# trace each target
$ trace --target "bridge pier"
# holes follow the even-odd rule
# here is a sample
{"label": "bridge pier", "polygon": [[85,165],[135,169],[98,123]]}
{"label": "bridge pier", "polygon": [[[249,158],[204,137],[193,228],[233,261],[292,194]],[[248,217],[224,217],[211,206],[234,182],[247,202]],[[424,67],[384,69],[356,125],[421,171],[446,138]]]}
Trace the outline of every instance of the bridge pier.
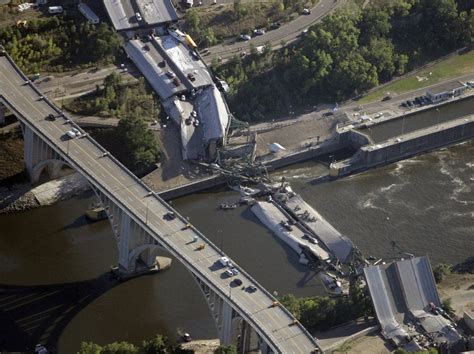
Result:
{"label": "bridge pier", "polygon": [[235,345],[240,353],[257,352],[268,353],[272,353],[269,347],[261,338],[255,330],[232,308],[231,304],[224,299],[218,294],[208,287],[201,279],[194,275],[194,277],[200,288],[207,302],[216,325],[221,346],[222,345]]}
{"label": "bridge pier", "polygon": [[114,203],[98,189],[94,187],[93,189],[105,210],[107,214],[117,243],[119,256],[118,263],[119,273],[125,275],[129,275],[147,270],[155,266],[156,262],[157,251],[161,248],[160,244],[153,238],[139,225],[134,221],[126,211]]}
{"label": "bridge pier", "polygon": [[5,124],[5,117],[6,107],[0,103],[0,126]]}
{"label": "bridge pier", "polygon": [[24,156],[25,166],[31,181],[33,184],[37,183],[43,171],[47,172],[50,179],[54,179],[60,177],[60,173],[61,169],[66,163],[47,143],[36,135],[34,133],[29,127],[22,123],[21,127],[24,139]]}

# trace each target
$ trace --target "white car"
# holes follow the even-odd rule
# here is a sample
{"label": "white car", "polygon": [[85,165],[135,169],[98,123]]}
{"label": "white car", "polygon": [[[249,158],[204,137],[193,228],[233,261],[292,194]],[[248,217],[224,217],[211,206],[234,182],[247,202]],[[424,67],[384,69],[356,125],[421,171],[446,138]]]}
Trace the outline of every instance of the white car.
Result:
{"label": "white car", "polygon": [[224,273],[229,277],[235,276],[234,275],[234,274],[231,269],[227,269]]}
{"label": "white car", "polygon": [[70,130],[73,131],[75,133],[76,137],[78,137],[82,135],[82,133],[76,128],[74,127]]}
{"label": "white car", "polygon": [[219,259],[219,263],[220,262],[223,267],[224,265],[224,267],[228,265],[229,261],[230,260],[226,257],[222,257]]}
{"label": "white car", "polygon": [[241,34],[239,37],[240,40],[245,41],[249,41],[251,38],[251,36],[246,34]]}
{"label": "white car", "polygon": [[141,17],[140,13],[137,12],[135,15],[137,21],[142,21],[142,15]]}
{"label": "white car", "polygon": [[233,274],[234,275],[238,275],[239,274],[239,270],[235,268],[232,268],[230,269]]}
{"label": "white car", "polygon": [[311,14],[311,12],[308,8],[304,8],[302,12],[302,14],[307,15]]}
{"label": "white car", "polygon": [[70,130],[66,132],[66,135],[70,138],[72,139],[76,137],[76,133],[72,130]]}
{"label": "white car", "polygon": [[255,34],[253,35],[263,35],[265,34],[265,30],[263,29],[254,29],[253,33]]}

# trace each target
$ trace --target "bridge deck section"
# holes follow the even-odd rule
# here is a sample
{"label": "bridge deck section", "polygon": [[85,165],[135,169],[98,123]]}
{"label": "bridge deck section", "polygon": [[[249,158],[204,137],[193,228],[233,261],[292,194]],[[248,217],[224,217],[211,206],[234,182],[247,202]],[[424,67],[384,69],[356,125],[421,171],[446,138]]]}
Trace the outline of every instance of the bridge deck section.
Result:
{"label": "bridge deck section", "polygon": [[[195,228],[186,228],[187,220],[177,213],[177,219],[166,221],[163,216],[170,211],[175,211],[171,207],[155,194],[150,194],[151,190],[141,181],[110,155],[104,155],[105,150],[96,142],[87,135],[81,138],[68,139],[65,133],[76,125],[62,117],[50,122],[44,118],[50,114],[61,115],[61,111],[39,92],[36,88],[19,70],[9,56],[0,56],[0,102],[4,104],[25,124],[68,162],[74,168],[86,177],[88,181],[129,214],[133,220],[142,227],[193,273],[224,299],[248,322],[275,352],[288,353],[309,353],[317,347],[317,342],[300,324],[292,325],[293,317],[284,307],[270,307],[274,299],[268,292],[240,267],[241,273],[239,277],[245,286],[254,285],[259,289],[255,292],[250,293],[237,288],[230,292],[231,280],[223,275],[223,269],[218,266],[218,260],[224,254]],[[206,244],[205,249],[198,251],[195,247],[200,244]],[[191,242],[195,237],[199,238],[197,242]]]}

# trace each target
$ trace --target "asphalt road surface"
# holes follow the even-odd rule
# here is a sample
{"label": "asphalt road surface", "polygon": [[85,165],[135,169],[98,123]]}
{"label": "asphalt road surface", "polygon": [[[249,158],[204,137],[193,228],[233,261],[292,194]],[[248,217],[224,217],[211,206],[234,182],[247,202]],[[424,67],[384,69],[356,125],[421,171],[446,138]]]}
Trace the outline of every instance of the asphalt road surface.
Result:
{"label": "asphalt road surface", "polygon": [[[66,132],[72,128],[71,124],[60,116],[54,121],[45,120],[46,115],[58,113],[30,84],[25,84],[26,77],[20,74],[4,55],[0,60],[0,101],[9,105],[23,121],[34,128],[38,134],[59,152],[72,167],[82,174],[121,208],[127,211],[131,217],[142,222],[148,233],[188,268],[235,308],[251,326],[257,330],[275,351],[285,353],[309,353],[317,346],[316,342],[299,324],[292,325],[293,317],[280,306],[272,307],[273,297],[238,266],[240,273],[238,278],[242,280],[244,286],[253,285],[259,289],[253,293],[242,290],[240,285],[232,290],[232,279],[223,275],[224,268],[218,266],[218,260],[224,254],[193,227],[186,228],[187,220],[179,215],[173,220],[165,220],[164,215],[173,209],[156,195],[150,195],[150,191],[141,181],[120,165],[109,155],[104,156],[104,149],[87,136],[71,139],[67,138]],[[204,249],[198,250],[197,245],[205,245]],[[198,241],[192,242],[195,236]]]}
{"label": "asphalt road surface", "polygon": [[250,43],[257,47],[267,43],[271,43],[273,49],[277,49],[281,47],[281,42],[289,43],[295,40],[301,35],[302,31],[321,19],[335,9],[343,5],[346,0],[320,0],[311,10],[311,14],[307,15],[301,15],[294,20],[283,25],[279,29],[268,31],[263,35],[254,37],[248,41],[235,41],[231,43],[217,45],[209,48],[209,54],[204,55],[203,58],[209,65],[214,58],[219,58],[223,61],[233,56],[245,52],[250,53]]}

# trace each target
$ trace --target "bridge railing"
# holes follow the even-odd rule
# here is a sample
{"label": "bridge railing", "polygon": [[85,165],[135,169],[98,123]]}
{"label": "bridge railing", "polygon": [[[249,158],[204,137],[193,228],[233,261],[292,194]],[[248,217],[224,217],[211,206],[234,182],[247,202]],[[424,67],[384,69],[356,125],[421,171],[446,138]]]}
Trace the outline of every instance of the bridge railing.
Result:
{"label": "bridge railing", "polygon": [[[62,151],[62,148],[31,124],[31,128],[39,136],[51,145],[55,147],[56,152],[62,156],[71,166],[73,166],[89,179],[92,180],[97,187],[101,187],[103,193],[115,203],[125,209],[135,221],[145,229],[152,235],[156,234],[148,225],[144,223],[138,215],[126,205],[113,196],[95,177],[88,173],[78,164]],[[256,328],[263,328],[252,319],[251,313],[249,313],[233,300],[226,295],[220,288],[207,281],[206,276],[200,270],[185,259],[177,252],[173,252],[173,247],[166,242],[165,238],[159,237],[159,242],[167,244],[169,251],[183,263],[187,265],[194,273],[198,273],[207,284],[214,291],[233,304],[241,313],[246,314],[246,319],[249,323],[253,323],[260,335],[273,345],[275,349],[278,347],[272,340]],[[174,212],[179,220],[185,225],[190,222],[161,198],[140,179],[130,171],[119,161],[113,155],[109,154],[105,157],[110,159],[134,180],[138,184],[144,188],[145,194],[151,193],[150,196],[154,198],[160,203],[162,207]],[[8,54],[6,56],[11,64],[17,72],[28,84],[50,107],[53,110],[65,118],[68,119],[62,110],[61,110],[37,89],[35,85],[25,76]],[[276,300],[274,296],[260,284],[242,268],[238,267],[242,274],[255,285],[270,299],[270,303]],[[215,250],[219,254],[223,256],[226,254],[215,245],[198,230],[192,226],[192,231],[196,233],[201,239]],[[26,121],[30,121],[1,95],[0,97],[16,115],[21,117]],[[85,138],[103,152],[108,152],[94,139],[87,134]],[[298,325],[302,332],[314,341],[317,347],[317,343],[313,336],[298,322]],[[291,320],[295,319],[294,315],[287,309],[283,306],[278,306]],[[71,125],[84,132],[77,124],[70,120]]]}

